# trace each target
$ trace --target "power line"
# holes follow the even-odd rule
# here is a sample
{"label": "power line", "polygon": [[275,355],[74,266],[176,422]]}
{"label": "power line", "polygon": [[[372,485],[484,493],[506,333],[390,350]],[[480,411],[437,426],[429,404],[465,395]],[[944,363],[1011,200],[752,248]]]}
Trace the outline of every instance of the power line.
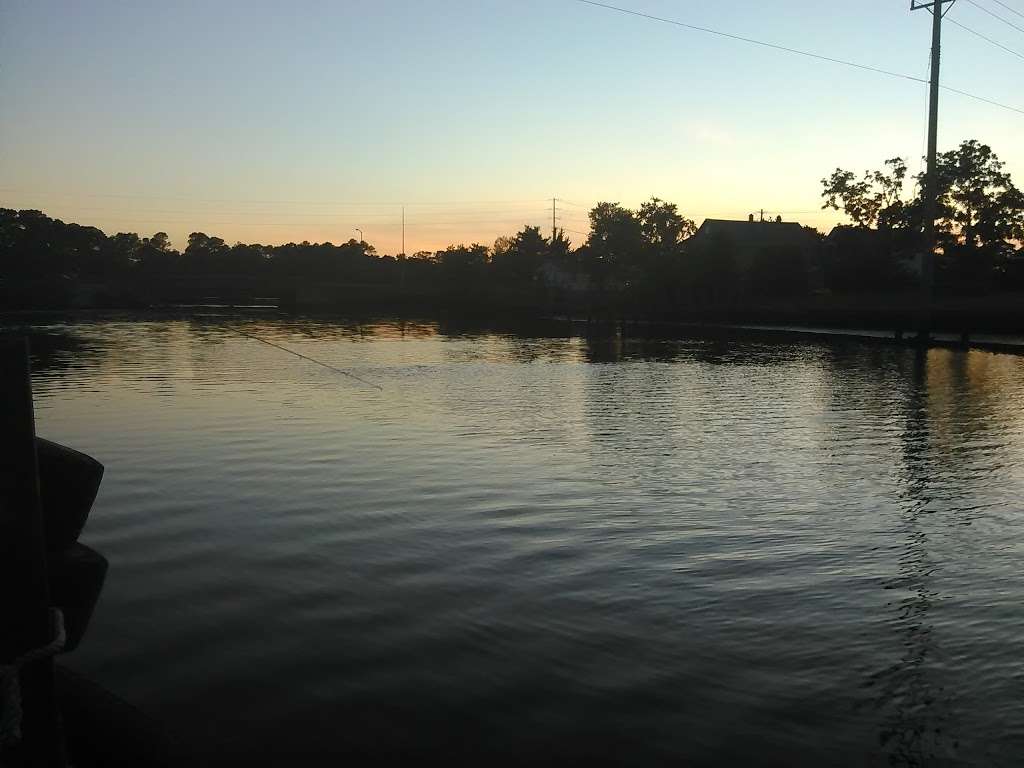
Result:
{"label": "power line", "polygon": [[1009,47],[989,37],[987,37],[976,30],[973,30],[965,24],[961,24],[954,18],[946,18],[947,22],[958,27],[967,32],[969,32],[976,37],[980,37],[984,41],[1004,50],[1008,53],[1012,53],[1019,58],[1024,58],[1024,54]]}
{"label": "power line", "polygon": [[1015,29],[1021,32],[1024,32],[1024,28],[1000,16],[994,12],[981,5],[974,0],[965,0],[969,3],[985,13]]}
{"label": "power line", "polygon": [[[75,211],[86,212],[108,219],[112,218],[109,214],[148,221],[158,220],[162,217],[169,221],[182,217],[205,221],[207,216],[218,222],[226,217],[232,219],[231,223],[257,223],[246,220],[269,219],[303,221],[307,219],[398,219],[402,216],[401,206],[389,211],[344,210],[334,211],[252,210],[234,210],[217,207],[157,207],[135,207],[127,208],[123,205],[107,204],[89,204],[81,205],[74,202]],[[416,219],[425,217],[435,221],[456,221],[526,218],[545,213],[547,209],[532,205],[490,206],[472,206],[468,204],[464,207],[451,207],[447,209],[423,208],[410,214]],[[28,193],[26,201],[19,204],[20,208],[28,208],[40,201],[32,198],[46,198],[44,194]],[[56,203],[52,201],[43,205],[58,208],[68,203]],[[143,218],[155,214],[153,219]]]}
{"label": "power line", "polygon": [[994,106],[1022,114],[1024,114],[1024,109],[1014,107],[983,97],[946,85],[940,85],[939,87],[947,91],[963,96]]}
{"label": "power line", "polygon": [[[76,210],[99,216],[109,213],[137,215],[154,214],[168,216],[189,216],[198,220],[205,216],[224,217],[248,217],[256,219],[274,218],[281,219],[303,219],[311,217],[315,219],[362,218],[398,219],[401,215],[400,211],[389,212],[355,213],[344,212],[326,213],[313,213],[270,211],[242,211],[183,209],[128,209],[124,207],[75,205]],[[417,212],[415,216],[428,217],[432,220],[445,219],[478,218],[482,216],[501,216],[511,218],[518,216],[530,216],[539,210],[474,209],[462,210],[454,210],[435,212]]]}
{"label": "power line", "polygon": [[[161,209],[140,208],[127,210],[132,214],[155,214],[186,215],[198,217],[211,214],[215,216],[264,217],[270,216],[292,218],[300,217],[329,218],[396,218],[401,215],[399,211],[383,213],[349,212],[314,213],[283,211],[238,211],[199,209]],[[126,212],[126,207],[83,205],[75,205],[76,210],[94,212],[101,216],[106,211],[119,212]]]}
{"label": "power line", "polygon": [[710,28],[700,26],[599,2],[595,0],[575,0],[578,2],[614,11],[713,35],[815,59],[843,65],[907,80],[926,83],[929,81],[909,75],[879,68],[872,66],[826,56],[765,41],[733,34]]}
{"label": "power line", "polygon": [[1013,8],[1000,0],[992,0],[999,5],[1020,17],[1024,19],[1024,13],[1021,12]]}
{"label": "power line", "polygon": [[300,200],[270,199],[208,198],[204,198],[188,195],[159,195],[132,193],[81,193],[65,192],[61,193],[33,190],[17,187],[0,187],[0,193],[15,193],[62,197],[82,197],[128,199],[179,200],[212,203],[227,203],[245,205],[253,204],[282,205],[330,205],[356,207],[378,207],[391,206],[397,209],[403,205],[421,207],[445,205],[497,205],[532,204],[549,202],[550,198],[541,198],[510,200],[459,200],[411,202],[379,201]]}
{"label": "power line", "polygon": [[[836,58],[730,33],[641,12],[592,0],[574,0],[580,3],[679,27],[805,57],[828,62],[918,83],[929,84],[929,80],[864,64]],[[1024,114],[1024,109],[1011,106],[952,87],[943,85],[939,87],[948,91],[1020,114]]]}
{"label": "power line", "polygon": [[[125,216],[100,212],[91,212],[86,214],[105,221],[155,223],[164,222],[168,224],[183,224],[209,226],[280,226],[317,225],[321,222],[289,221],[277,216],[271,222],[265,216],[260,220],[235,219],[231,220],[218,219],[208,220],[197,215],[186,218],[178,218],[161,215],[150,217],[129,214]],[[511,222],[535,219],[542,219],[551,214],[547,212],[525,212],[521,214],[513,213],[503,215],[471,218],[455,217],[457,218],[436,217],[409,219],[409,224],[432,223],[439,225],[452,225],[500,222]],[[397,220],[401,214],[388,215],[389,219]],[[134,213],[146,214],[141,211]]]}
{"label": "power line", "polygon": [[961,23],[951,17],[946,20],[953,24],[999,48],[1019,58],[1024,59],[1024,54],[1008,47]]}

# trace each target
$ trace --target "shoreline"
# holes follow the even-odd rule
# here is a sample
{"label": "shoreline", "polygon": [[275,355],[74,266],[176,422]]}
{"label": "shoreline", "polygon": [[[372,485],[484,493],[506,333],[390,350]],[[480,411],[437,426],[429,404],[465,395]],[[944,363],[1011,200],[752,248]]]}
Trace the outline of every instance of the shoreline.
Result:
{"label": "shoreline", "polygon": [[[530,312],[488,312],[461,311],[400,313],[387,311],[342,313],[336,310],[304,311],[287,311],[272,305],[184,304],[137,308],[88,308],[0,310],[0,324],[15,326],[40,322],[73,322],[79,320],[100,320],[145,321],[151,319],[212,319],[243,316],[257,319],[310,319],[354,322],[393,321],[455,323],[495,330],[511,327],[528,332],[530,328],[548,330],[569,325],[569,335],[616,335],[639,338],[660,338],[706,336],[766,337],[782,341],[812,341],[845,340],[911,347],[969,349],[1024,354],[1024,335],[1013,326],[1004,332],[988,329],[975,332],[935,330],[922,339],[906,324],[902,328],[871,323],[818,323],[720,320],[712,319],[630,318],[603,319],[578,315],[539,314]],[[864,319],[863,315],[843,318],[852,321]]]}

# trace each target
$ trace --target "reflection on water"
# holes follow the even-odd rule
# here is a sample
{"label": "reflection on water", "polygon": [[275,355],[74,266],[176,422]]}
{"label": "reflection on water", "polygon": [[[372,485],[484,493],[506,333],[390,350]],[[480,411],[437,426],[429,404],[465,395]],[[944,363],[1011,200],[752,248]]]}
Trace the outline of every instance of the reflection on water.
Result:
{"label": "reflection on water", "polygon": [[[72,662],[136,701],[225,760],[293,762],[315,756],[400,758],[441,751],[467,761],[549,761],[775,765],[1013,764],[1024,749],[1024,662],[1019,658],[1022,531],[1018,500],[1024,490],[1024,361],[1013,356],[943,350],[926,352],[856,342],[799,344],[724,338],[671,339],[573,333],[569,325],[486,329],[436,322],[194,318],[40,325],[33,329],[40,432],[95,454],[108,472],[87,537],[113,561],[109,583],[92,633]],[[237,334],[238,328],[380,384],[377,390]]]}
{"label": "reflection on water", "polygon": [[934,575],[941,565],[931,556],[928,529],[922,518],[937,511],[930,507],[929,482],[938,472],[931,464],[928,398],[928,364],[926,352],[917,352],[914,357],[910,382],[907,388],[906,425],[903,435],[902,468],[903,475],[901,547],[898,574],[885,582],[884,588],[904,597],[890,601],[893,628],[904,649],[898,662],[871,676],[869,684],[880,689],[876,702],[886,717],[881,734],[881,744],[891,749],[891,763],[898,765],[924,765],[955,756],[956,729],[951,730],[950,715],[955,711],[954,692],[944,686],[929,662],[941,653],[940,638],[936,637],[929,610],[941,597],[934,587]]}

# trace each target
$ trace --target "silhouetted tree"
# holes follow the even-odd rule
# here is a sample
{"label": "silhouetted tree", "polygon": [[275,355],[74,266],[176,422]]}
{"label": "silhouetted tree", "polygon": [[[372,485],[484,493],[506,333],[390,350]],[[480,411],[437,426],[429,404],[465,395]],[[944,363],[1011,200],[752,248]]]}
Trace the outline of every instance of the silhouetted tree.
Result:
{"label": "silhouetted tree", "polygon": [[822,195],[825,199],[824,207],[843,211],[857,226],[882,229],[905,226],[903,197],[907,168],[903,159],[897,157],[885,161],[885,170],[867,171],[859,181],[852,172],[837,168],[829,178],[821,180],[824,187]]}
{"label": "silhouetted tree", "polygon": [[201,232],[192,232],[188,238],[188,244],[183,254],[182,265],[187,273],[196,274],[217,274],[226,271],[226,257],[230,249],[223,239],[209,236]]}
{"label": "silhouetted tree", "polygon": [[556,262],[564,264],[568,263],[573,250],[570,242],[563,229],[558,229],[553,239],[549,240],[548,249],[548,257]]}
{"label": "silhouetted tree", "polygon": [[462,291],[477,289],[481,286],[484,280],[489,259],[489,253],[487,247],[479,244],[474,244],[470,246],[460,245],[449,246],[444,250],[436,252],[435,257],[442,271],[444,281],[451,290]]}
{"label": "silhouetted tree", "polygon": [[117,233],[108,239],[108,248],[112,255],[112,260],[122,272],[139,262],[139,252],[143,242],[137,233]]}
{"label": "silhouetted tree", "polygon": [[[1024,237],[1024,198],[991,148],[974,140],[965,141],[955,150],[939,154],[937,166],[939,192],[936,230],[947,280],[956,285],[983,285],[1005,272],[1009,261],[1018,253],[1020,240]],[[853,173],[839,168],[823,182],[824,207],[844,211],[858,228],[875,233],[869,236],[838,232],[831,239],[841,241],[839,248],[833,247],[832,273],[843,283],[838,287],[849,287],[852,281],[877,288],[906,281],[906,273],[897,262],[898,257],[918,254],[922,250],[923,204],[921,196],[925,187],[925,172],[917,177],[919,194],[912,199],[904,200],[906,165],[899,157],[886,162],[886,171],[868,171],[859,181]],[[843,259],[856,259],[857,263],[845,264]]]}
{"label": "silhouetted tree", "polygon": [[649,201],[642,204],[637,215],[641,234],[645,242],[657,252],[674,253],[680,244],[696,232],[696,226],[693,221],[680,215],[675,204],[663,201],[653,196]]}
{"label": "silhouetted tree", "polygon": [[955,281],[972,284],[987,283],[1004,272],[1009,258],[1013,256],[1024,236],[1024,195],[1014,184],[1003,163],[989,147],[974,140],[967,140],[955,150],[943,153],[938,157],[939,193],[939,235],[946,261]]}
{"label": "silhouetted tree", "polygon": [[597,204],[589,213],[591,229],[582,254],[583,265],[593,282],[603,289],[607,289],[611,281],[628,282],[641,257],[642,239],[639,221],[634,212],[616,203],[603,202]]}
{"label": "silhouetted tree", "polygon": [[170,246],[168,235],[164,232],[157,232],[152,237],[143,239],[137,253],[137,263],[140,270],[144,273],[151,275],[165,275],[174,272],[179,265],[180,259],[180,254]]}
{"label": "silhouetted tree", "polygon": [[51,219],[38,210],[27,210],[17,211],[4,208],[0,216],[0,242],[4,247],[3,259],[0,263],[0,275],[25,280],[32,279],[53,278],[68,274],[69,266],[64,234],[66,227],[61,221]]}
{"label": "silhouetted tree", "polygon": [[654,197],[641,205],[638,214],[642,242],[641,275],[636,281],[636,298],[646,303],[653,302],[667,309],[672,307],[679,302],[681,289],[686,279],[683,251],[683,243],[697,231],[693,221],[680,215],[676,205]]}
{"label": "silhouetted tree", "polygon": [[257,244],[246,244],[238,242],[231,246],[229,253],[224,257],[225,263],[224,267],[227,272],[234,274],[260,275],[269,272],[273,262],[273,247]]}
{"label": "silhouetted tree", "polygon": [[541,235],[539,227],[527,226],[511,238],[498,238],[492,251],[492,262],[496,276],[501,280],[523,284],[532,282],[545,257],[549,252],[549,242]]}
{"label": "silhouetted tree", "polygon": [[884,170],[868,171],[858,180],[852,172],[837,168],[830,178],[822,179],[824,207],[843,211],[854,223],[854,227],[838,228],[830,235],[829,252],[825,265],[826,281],[832,288],[840,290],[883,290],[905,286],[910,278],[905,261],[920,251],[920,206],[917,200],[904,200],[907,168],[902,158],[886,160]]}

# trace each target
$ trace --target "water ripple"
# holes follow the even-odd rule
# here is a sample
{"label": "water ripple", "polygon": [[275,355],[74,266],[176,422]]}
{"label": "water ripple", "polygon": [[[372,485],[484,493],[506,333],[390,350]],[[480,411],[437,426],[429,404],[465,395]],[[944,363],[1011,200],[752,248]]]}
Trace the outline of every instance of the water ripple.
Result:
{"label": "water ripple", "polygon": [[381,392],[233,333],[216,317],[51,324],[33,329],[39,430],[102,459],[108,472],[85,538],[112,559],[108,584],[89,636],[71,661],[228,761],[295,763],[351,756],[409,759],[442,752],[475,761],[788,765],[1014,764],[1024,749],[1024,663],[1020,659],[1024,473],[1024,361],[1014,356],[941,350],[928,353],[856,342],[783,344],[757,342],[518,335],[405,321],[247,320],[247,331],[379,383]]}

